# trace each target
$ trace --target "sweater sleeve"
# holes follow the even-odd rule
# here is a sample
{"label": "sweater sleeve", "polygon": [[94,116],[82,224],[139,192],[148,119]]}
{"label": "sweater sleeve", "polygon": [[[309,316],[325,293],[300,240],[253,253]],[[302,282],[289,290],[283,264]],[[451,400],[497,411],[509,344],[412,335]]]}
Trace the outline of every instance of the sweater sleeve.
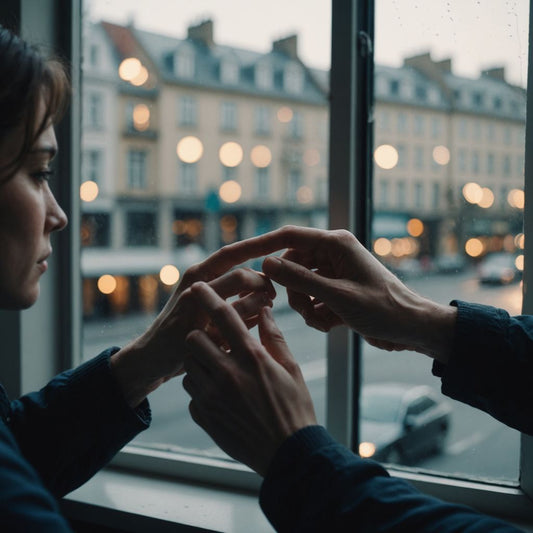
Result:
{"label": "sweater sleeve", "polygon": [[484,305],[453,301],[458,310],[455,336],[452,355],[447,365],[437,362],[433,363],[433,374],[442,378],[442,390],[443,394],[487,412],[507,425],[533,436],[533,316],[524,315],[512,317],[504,310]]}
{"label": "sweater sleeve", "polygon": [[66,533],[71,531],[68,525],[59,511],[57,503],[50,492],[46,490],[34,469],[22,456],[13,436],[4,423],[0,421],[0,531],[15,533],[37,532],[44,533]]}
{"label": "sweater sleeve", "polygon": [[24,456],[37,471],[46,487],[58,498],[80,486],[110,461],[119,450],[141,431],[149,426],[151,418],[149,406],[146,400],[136,409],[131,409],[126,402],[109,366],[109,356],[119,348],[111,348],[75,369],[61,373],[39,391],[28,394],[11,403],[8,423]]}
{"label": "sweater sleeve", "polygon": [[324,428],[317,426],[308,426],[290,437],[278,450],[270,466],[261,488],[260,503],[264,512],[277,531],[282,533],[343,532],[419,532],[436,531],[478,533],[511,533],[519,530],[503,522],[481,514],[465,506],[450,504],[420,493],[405,481],[391,477],[377,462],[362,459],[334,441]]}

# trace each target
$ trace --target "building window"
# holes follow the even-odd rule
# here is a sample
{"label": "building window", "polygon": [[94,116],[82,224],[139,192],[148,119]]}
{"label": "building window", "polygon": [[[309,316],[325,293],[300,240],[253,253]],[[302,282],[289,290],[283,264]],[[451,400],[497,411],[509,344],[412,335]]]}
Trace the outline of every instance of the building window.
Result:
{"label": "building window", "polygon": [[495,158],[493,153],[489,153],[488,155],[487,153],[487,173],[491,175],[494,174],[495,170]]}
{"label": "building window", "polygon": [[473,92],[472,95],[472,102],[473,106],[478,108],[482,106],[484,101],[484,98],[482,93],[478,92]]}
{"label": "building window", "polygon": [[464,172],[466,172],[467,168],[467,154],[465,149],[460,149],[458,152],[458,165],[459,171]]}
{"label": "building window", "polygon": [[504,142],[506,145],[510,145],[512,142],[512,138],[511,129],[509,126],[505,126],[503,132],[503,136]]}
{"label": "building window", "polygon": [[222,102],[220,109],[220,126],[223,131],[237,131],[237,107],[236,103],[232,102]]}
{"label": "building window", "polygon": [[100,129],[103,127],[103,118],[104,114],[103,105],[103,98],[102,94],[94,92],[88,94],[88,99],[86,119],[87,125],[89,128]]}
{"label": "building window", "polygon": [[416,169],[420,170],[424,168],[424,156],[425,152],[423,146],[416,146],[415,149],[415,160],[414,164]]}
{"label": "building window", "polygon": [[431,122],[432,128],[432,135],[433,139],[436,139],[440,137],[442,133],[442,122],[441,118],[433,117]]}
{"label": "building window", "polygon": [[400,143],[397,147],[398,157],[398,162],[397,164],[398,168],[406,168],[407,164],[407,149],[405,145],[401,144]]}
{"label": "building window", "polygon": [[126,246],[157,246],[157,219],[156,214],[152,212],[136,211],[131,211],[126,213]]}
{"label": "building window", "polygon": [[503,159],[503,173],[504,177],[510,177],[511,175],[511,158],[509,155],[505,155]]}
{"label": "building window", "polygon": [[255,83],[257,87],[264,90],[268,90],[272,89],[273,83],[273,76],[272,69],[270,65],[264,62],[263,62],[256,65],[255,70]]}
{"label": "building window", "polygon": [[420,209],[424,208],[424,187],[423,183],[417,181],[414,185],[414,200],[415,208]]}
{"label": "building window", "polygon": [[192,96],[188,95],[184,95],[179,98],[179,115],[178,122],[180,126],[197,126],[197,105],[196,98]]}
{"label": "building window", "polygon": [[468,124],[466,119],[463,118],[459,120],[458,127],[458,135],[460,139],[466,139],[468,135]]}
{"label": "building window", "polygon": [[190,163],[180,162],[179,169],[179,186],[178,193],[189,194],[194,194],[197,190],[197,163]]}
{"label": "building window", "polygon": [[304,129],[303,126],[303,117],[302,113],[298,111],[294,111],[292,119],[289,124],[289,134],[292,139],[298,140],[303,138]]}
{"label": "building window", "polygon": [[227,84],[234,85],[239,83],[239,66],[237,62],[232,59],[226,58],[221,60],[220,67],[220,79],[222,83]]}
{"label": "building window", "polygon": [[222,165],[222,182],[228,181],[230,180],[237,181],[238,175],[238,167],[228,167],[224,165]]}
{"label": "building window", "polygon": [[415,89],[415,96],[418,101],[422,101],[423,102],[427,100],[427,89],[424,85],[418,84],[416,84]]}
{"label": "building window", "polygon": [[89,149],[84,151],[82,160],[83,170],[82,180],[84,181],[88,180],[93,181],[97,183],[101,183],[102,171],[102,151],[95,149]]}
{"label": "building window", "polygon": [[400,90],[400,84],[399,80],[393,79],[389,81],[389,92],[391,96],[399,96]]}
{"label": "building window", "polygon": [[477,175],[480,171],[480,161],[479,152],[475,151],[472,154],[472,172]]}
{"label": "building window", "polygon": [[264,199],[269,197],[270,191],[270,171],[268,166],[263,168],[255,168],[255,193],[257,198]]}
{"label": "building window", "polygon": [[408,127],[408,118],[406,113],[402,112],[398,113],[397,129],[398,133],[407,133]]}
{"label": "building window", "polygon": [[284,90],[292,94],[300,94],[303,90],[304,74],[301,68],[297,64],[291,63],[285,67],[283,80],[284,84]]}
{"label": "building window", "polygon": [[127,183],[129,188],[135,190],[143,190],[147,188],[147,152],[143,150],[132,149],[128,151],[127,170],[127,174],[128,178]]}
{"label": "building window", "polygon": [[289,170],[287,185],[287,197],[290,202],[297,202],[298,191],[301,185],[301,180],[302,178],[300,170],[296,169]]}
{"label": "building window", "polygon": [[432,208],[436,209],[439,208],[441,200],[441,190],[440,183],[435,181],[432,185]]}
{"label": "building window", "polygon": [[397,190],[397,207],[401,209],[405,208],[407,204],[406,189],[406,185],[405,181],[401,180],[402,181],[398,181],[396,186]]}
{"label": "building window", "polygon": [[194,77],[195,73],[195,60],[194,51],[188,48],[184,48],[177,51],[174,56],[174,72],[178,77],[185,78],[189,79]]}
{"label": "building window", "polygon": [[94,67],[98,66],[100,58],[100,48],[99,46],[95,44],[91,44],[89,48],[89,62],[92,67]]}
{"label": "building window", "polygon": [[81,245],[84,247],[106,247],[110,245],[110,215],[107,213],[87,213],[82,214],[80,232],[81,230]]}
{"label": "building window", "polygon": [[415,114],[414,119],[414,131],[415,135],[420,136],[424,135],[424,125],[425,121],[423,116],[419,114]]}
{"label": "building window", "polygon": [[254,130],[256,135],[269,135],[271,132],[271,111],[269,107],[265,106],[257,106],[254,111]]}

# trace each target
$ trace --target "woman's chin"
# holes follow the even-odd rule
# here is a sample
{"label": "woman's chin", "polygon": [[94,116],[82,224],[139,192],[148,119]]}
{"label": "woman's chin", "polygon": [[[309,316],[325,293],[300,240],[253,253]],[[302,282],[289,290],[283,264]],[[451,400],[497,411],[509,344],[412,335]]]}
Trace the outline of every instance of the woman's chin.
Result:
{"label": "woman's chin", "polygon": [[37,286],[28,291],[6,294],[0,292],[0,308],[10,310],[21,310],[28,309],[36,303],[40,293],[40,288],[37,283]]}

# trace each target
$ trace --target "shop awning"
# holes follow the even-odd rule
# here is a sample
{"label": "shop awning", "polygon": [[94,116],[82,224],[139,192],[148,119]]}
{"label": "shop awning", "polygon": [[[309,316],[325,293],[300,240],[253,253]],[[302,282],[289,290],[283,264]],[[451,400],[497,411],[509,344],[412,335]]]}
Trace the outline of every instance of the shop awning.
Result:
{"label": "shop awning", "polygon": [[207,255],[201,247],[193,244],[177,250],[164,250],[149,248],[104,249],[98,248],[83,248],[81,255],[81,271],[83,277],[97,277],[104,274],[119,275],[133,275],[158,274],[162,266],[170,264],[176,266],[182,274],[190,266],[203,260]]}

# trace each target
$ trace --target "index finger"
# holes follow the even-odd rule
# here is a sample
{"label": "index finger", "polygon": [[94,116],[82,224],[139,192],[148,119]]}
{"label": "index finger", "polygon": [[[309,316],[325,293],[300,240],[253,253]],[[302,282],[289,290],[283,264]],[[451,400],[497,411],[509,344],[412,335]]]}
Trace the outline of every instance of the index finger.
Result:
{"label": "index finger", "polygon": [[300,250],[309,250],[317,246],[317,240],[326,237],[329,231],[312,228],[293,226],[285,226],[271,232],[222,247],[208,258],[198,265],[199,269],[210,273],[211,279],[219,276],[230,269],[253,258],[258,258],[286,248],[296,248]]}
{"label": "index finger", "polygon": [[226,339],[232,348],[244,347],[247,338],[249,334],[248,329],[236,310],[222,298],[205,282],[199,282],[192,285],[190,289],[203,311],[208,314],[212,321],[217,327],[219,331],[223,332]]}

